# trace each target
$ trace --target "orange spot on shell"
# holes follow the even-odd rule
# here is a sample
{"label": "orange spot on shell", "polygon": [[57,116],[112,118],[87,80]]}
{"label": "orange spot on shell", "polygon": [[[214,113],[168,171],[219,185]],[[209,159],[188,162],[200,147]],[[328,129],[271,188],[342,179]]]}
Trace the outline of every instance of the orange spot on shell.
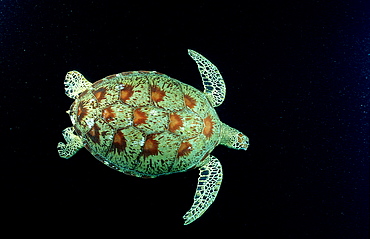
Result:
{"label": "orange spot on shell", "polygon": [[203,134],[208,138],[210,138],[212,136],[213,132],[213,127],[214,123],[210,115],[209,115],[204,119],[204,123]]}
{"label": "orange spot on shell", "polygon": [[103,118],[108,122],[113,121],[116,116],[116,115],[111,108],[112,107],[107,107],[109,108],[104,109],[102,113]]}
{"label": "orange spot on shell", "polygon": [[91,129],[86,135],[95,143],[99,144],[100,143],[100,139],[99,137],[100,133],[99,131],[100,129],[98,125],[94,124],[94,125]]}
{"label": "orange spot on shell", "polygon": [[164,93],[166,92],[162,90],[157,86],[152,86],[151,89],[151,95],[152,99],[154,102],[158,102],[163,101],[164,96],[167,95]]}
{"label": "orange spot on shell", "polygon": [[77,115],[77,119],[80,123],[84,117],[88,114],[88,110],[85,108],[84,107],[83,102],[80,102],[78,108]]}
{"label": "orange spot on shell", "polygon": [[113,142],[113,147],[118,150],[117,151],[121,152],[125,150],[126,146],[126,140],[122,132],[120,131],[116,131],[118,132],[114,135]]}
{"label": "orange spot on shell", "polygon": [[173,133],[177,130],[182,126],[183,126],[183,123],[179,115],[175,113],[171,113],[170,116],[169,131]]}
{"label": "orange spot on shell", "polygon": [[97,99],[99,103],[104,97],[105,99],[106,90],[105,88],[101,88],[93,92],[94,95]]}
{"label": "orange spot on shell", "polygon": [[146,158],[147,157],[151,155],[158,155],[159,151],[158,152],[158,147],[159,143],[154,138],[152,133],[150,136],[149,134],[144,144],[143,149],[143,154]]}
{"label": "orange spot on shell", "polygon": [[186,106],[187,106],[192,109],[193,108],[196,106],[197,101],[195,99],[188,95],[184,95],[184,99]]}
{"label": "orange spot on shell", "polygon": [[188,155],[192,150],[192,145],[188,142],[182,142],[178,150],[178,155],[179,157]]}
{"label": "orange spot on shell", "polygon": [[120,99],[124,102],[125,102],[132,96],[134,92],[133,91],[133,86],[127,85],[123,87],[125,88],[121,90],[120,93]]}
{"label": "orange spot on shell", "polygon": [[133,122],[134,126],[138,126],[137,125],[146,123],[147,118],[148,118],[145,112],[142,112],[140,109],[136,109],[134,112],[134,117]]}

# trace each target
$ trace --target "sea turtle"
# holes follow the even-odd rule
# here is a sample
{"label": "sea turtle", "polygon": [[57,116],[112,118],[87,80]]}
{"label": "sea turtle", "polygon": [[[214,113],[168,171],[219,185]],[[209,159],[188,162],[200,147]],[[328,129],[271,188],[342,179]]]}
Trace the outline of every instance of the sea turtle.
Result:
{"label": "sea turtle", "polygon": [[215,147],[219,144],[235,149],[247,150],[249,143],[248,137],[237,130],[221,122],[214,108],[220,105],[225,99],[225,85],[221,75],[216,66],[200,54],[192,50],[187,51],[198,66],[204,84],[204,93],[191,86],[156,71],[131,71],[111,75],[93,83],[88,82],[83,75],[76,71],[68,72],[64,82],[66,95],[75,100],[68,111],[73,126],[65,129],[63,135],[67,143],[59,142],[58,147],[58,152],[61,158],[71,158],[80,148],[85,147],[93,156],[106,165],[114,169],[129,175],[146,178],[154,178],[158,176],[182,172],[192,169],[199,169],[200,173],[193,203],[190,209],[183,217],[186,225],[191,223],[202,215],[215,200],[222,181],[222,168],[218,159],[210,154]]}

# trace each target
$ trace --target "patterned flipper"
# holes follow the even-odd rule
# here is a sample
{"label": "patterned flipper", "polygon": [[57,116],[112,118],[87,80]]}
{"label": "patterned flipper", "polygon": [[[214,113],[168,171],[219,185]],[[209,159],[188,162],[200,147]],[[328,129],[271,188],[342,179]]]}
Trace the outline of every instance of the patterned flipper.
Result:
{"label": "patterned flipper", "polygon": [[74,129],[73,127],[69,127],[65,129],[64,129],[62,133],[64,138],[65,139],[67,144],[61,143],[63,142],[59,142],[57,147],[58,149],[59,156],[67,159],[73,156],[77,151],[83,147],[83,143],[81,139],[81,138],[74,134]]}
{"label": "patterned flipper", "polygon": [[198,183],[195,195],[193,204],[190,209],[183,217],[184,221],[185,219],[184,225],[188,225],[200,217],[208,208],[214,201],[217,195],[221,185],[223,175],[222,172],[222,167],[220,163],[217,158],[213,156],[208,156],[211,158],[208,164],[200,168],[200,174],[198,179]]}
{"label": "patterned flipper", "polygon": [[196,63],[198,65],[198,69],[201,75],[204,87],[204,93],[206,94],[212,105],[214,107],[221,105],[225,98],[226,91],[226,87],[223,79],[220,72],[215,65],[210,62],[210,61],[200,54],[192,50],[188,50],[188,53]]}
{"label": "patterned flipper", "polygon": [[92,83],[87,80],[86,79],[82,74],[76,71],[71,71],[66,74],[66,75],[64,83],[65,85],[65,92],[67,96],[73,99],[76,99],[78,95],[90,87],[91,87]]}

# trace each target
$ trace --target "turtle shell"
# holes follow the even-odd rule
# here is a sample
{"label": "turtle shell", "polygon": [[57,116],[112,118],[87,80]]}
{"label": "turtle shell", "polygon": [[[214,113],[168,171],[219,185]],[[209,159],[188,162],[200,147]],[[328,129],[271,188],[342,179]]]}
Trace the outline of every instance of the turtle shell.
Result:
{"label": "turtle shell", "polygon": [[209,159],[208,155],[220,141],[221,123],[214,109],[204,94],[191,86],[183,83],[166,75],[150,71],[134,71],[121,73],[108,76],[92,84],[90,88],[80,94],[70,108],[69,113],[76,132],[81,138],[86,148],[99,160],[111,167],[126,174],[141,177],[153,177],[185,171],[189,169],[201,167],[207,163]]}

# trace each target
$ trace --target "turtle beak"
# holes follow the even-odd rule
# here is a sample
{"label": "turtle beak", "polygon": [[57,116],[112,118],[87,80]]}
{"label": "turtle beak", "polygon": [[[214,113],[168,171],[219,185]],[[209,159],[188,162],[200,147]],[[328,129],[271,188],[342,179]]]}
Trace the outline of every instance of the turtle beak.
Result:
{"label": "turtle beak", "polygon": [[240,149],[245,150],[247,150],[249,146],[249,139],[246,135],[242,134],[239,134],[238,136],[238,140],[241,146]]}

